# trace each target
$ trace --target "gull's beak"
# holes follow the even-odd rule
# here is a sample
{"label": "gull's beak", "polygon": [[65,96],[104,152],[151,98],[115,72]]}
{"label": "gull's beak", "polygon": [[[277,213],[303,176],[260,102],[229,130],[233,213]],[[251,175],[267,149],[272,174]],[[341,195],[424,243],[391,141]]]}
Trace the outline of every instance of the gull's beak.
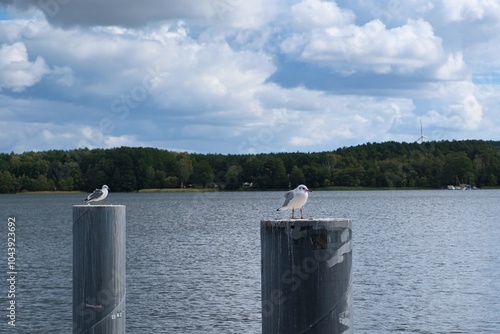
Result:
{"label": "gull's beak", "polygon": [[312,192],[312,190],[308,189],[307,188],[307,192]]}

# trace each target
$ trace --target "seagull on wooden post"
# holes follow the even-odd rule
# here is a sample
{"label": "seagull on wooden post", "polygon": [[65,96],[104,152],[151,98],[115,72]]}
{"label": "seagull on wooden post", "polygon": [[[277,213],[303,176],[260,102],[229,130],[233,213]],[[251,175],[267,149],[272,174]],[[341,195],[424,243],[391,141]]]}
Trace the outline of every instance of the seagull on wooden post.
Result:
{"label": "seagull on wooden post", "polygon": [[296,219],[294,215],[294,209],[299,207],[300,211],[300,219],[303,219],[302,208],[306,203],[308,199],[308,193],[311,192],[305,185],[300,185],[293,190],[289,191],[284,195],[285,199],[284,203],[281,207],[276,210],[280,211],[288,209],[292,209],[292,215],[291,219]]}

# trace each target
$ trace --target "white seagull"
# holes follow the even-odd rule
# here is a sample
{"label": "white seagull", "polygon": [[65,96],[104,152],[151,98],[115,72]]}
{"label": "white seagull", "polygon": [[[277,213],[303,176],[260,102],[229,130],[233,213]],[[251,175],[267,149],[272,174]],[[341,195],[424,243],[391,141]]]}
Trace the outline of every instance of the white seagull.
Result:
{"label": "white seagull", "polygon": [[102,189],[97,189],[90,194],[88,196],[83,202],[87,202],[88,205],[90,205],[90,202],[95,201],[100,201],[106,198],[108,194],[109,187],[107,185],[104,185],[103,184]]}
{"label": "white seagull", "polygon": [[300,219],[303,219],[302,212],[302,208],[306,203],[308,199],[308,192],[312,192],[304,185],[300,185],[293,190],[289,191],[285,194],[285,200],[283,206],[276,210],[279,211],[288,209],[292,209],[292,219],[296,219],[294,216],[294,209],[299,207],[300,211]]}

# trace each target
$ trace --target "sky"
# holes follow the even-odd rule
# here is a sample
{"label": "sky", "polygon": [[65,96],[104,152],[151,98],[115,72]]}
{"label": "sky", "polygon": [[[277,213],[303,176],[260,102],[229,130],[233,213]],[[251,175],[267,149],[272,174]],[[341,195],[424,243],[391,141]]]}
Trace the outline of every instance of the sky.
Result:
{"label": "sky", "polygon": [[396,0],[380,1],[356,0],[252,0],[151,0],[144,2],[133,0],[0,0],[0,152],[44,151],[54,149],[133,147],[148,147],[200,153],[243,154],[278,152],[320,152],[372,142],[415,142],[421,135],[421,122],[427,140],[500,139],[500,0]]}

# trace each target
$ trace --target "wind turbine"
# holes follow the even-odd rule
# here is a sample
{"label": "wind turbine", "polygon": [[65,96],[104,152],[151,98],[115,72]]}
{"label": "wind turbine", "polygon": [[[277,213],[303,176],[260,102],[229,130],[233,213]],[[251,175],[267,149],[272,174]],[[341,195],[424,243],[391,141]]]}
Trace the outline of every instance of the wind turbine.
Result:
{"label": "wind turbine", "polygon": [[422,143],[426,140],[430,140],[430,138],[426,137],[423,133],[422,121],[420,118],[421,132],[421,136],[414,142],[419,142],[419,140],[421,144]]}

